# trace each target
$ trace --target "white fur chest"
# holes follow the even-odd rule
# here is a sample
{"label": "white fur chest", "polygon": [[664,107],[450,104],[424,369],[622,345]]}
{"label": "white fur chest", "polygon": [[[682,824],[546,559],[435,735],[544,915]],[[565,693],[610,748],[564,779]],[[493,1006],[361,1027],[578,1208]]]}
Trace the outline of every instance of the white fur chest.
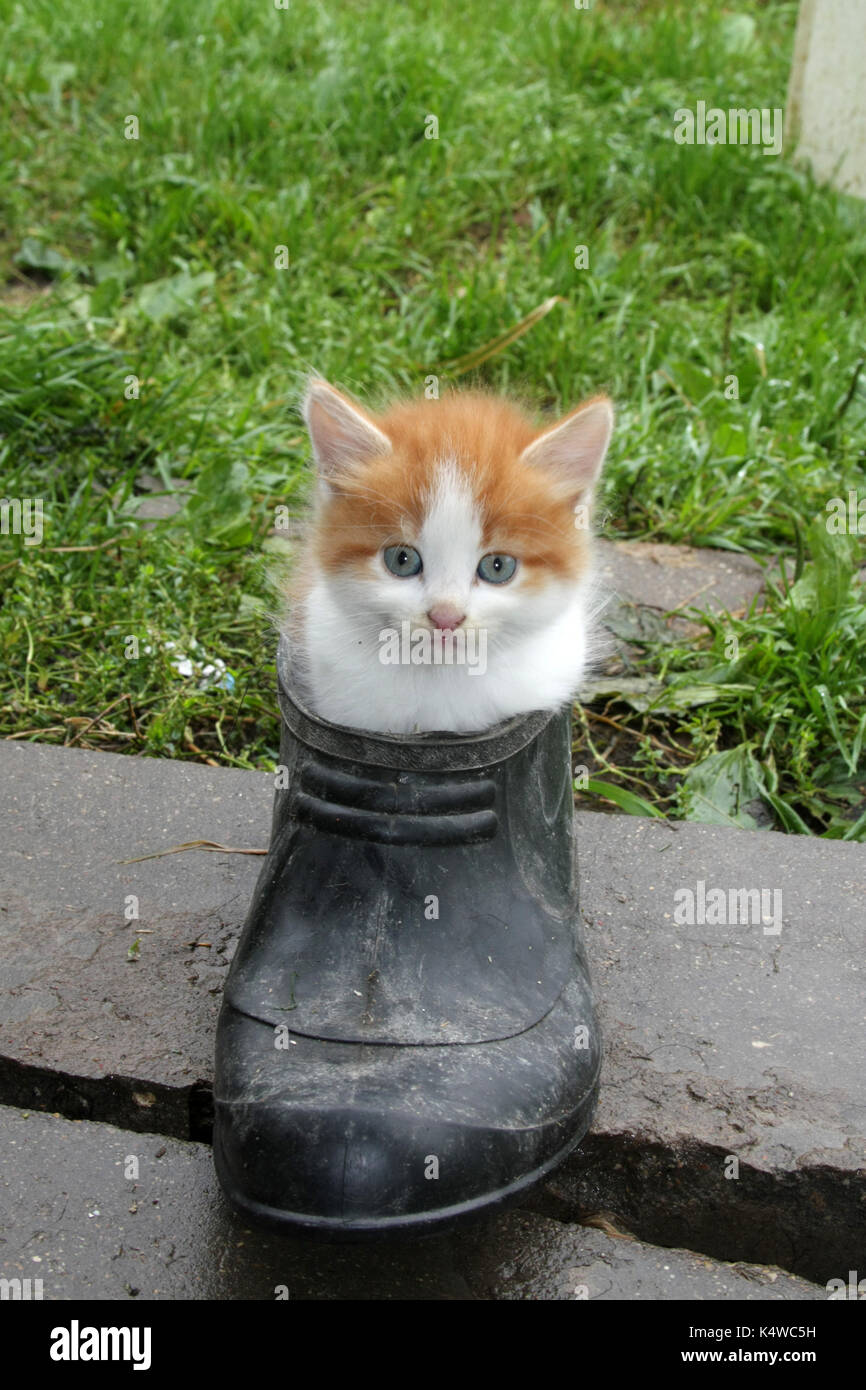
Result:
{"label": "white fur chest", "polygon": [[450,663],[444,650],[423,642],[424,632],[383,626],[375,617],[362,618],[347,612],[327,582],[319,577],[304,600],[302,622],[303,639],[297,654],[299,671],[316,713],[340,725],[396,734],[448,730],[464,733],[481,731],[506,718],[533,709],[557,708],[574,697],[589,656],[587,592],[582,588],[554,621],[543,629],[504,642],[481,631],[454,646]]}

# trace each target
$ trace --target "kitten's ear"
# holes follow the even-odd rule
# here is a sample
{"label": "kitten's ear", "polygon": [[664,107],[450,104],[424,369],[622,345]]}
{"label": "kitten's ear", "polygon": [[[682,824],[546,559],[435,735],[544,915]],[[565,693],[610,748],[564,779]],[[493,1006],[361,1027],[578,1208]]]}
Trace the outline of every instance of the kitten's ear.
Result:
{"label": "kitten's ear", "polygon": [[302,409],[309,431],[320,476],[327,485],[336,486],[340,477],[351,473],[375,456],[391,452],[390,440],[362,410],[322,379],[314,379],[309,383]]}
{"label": "kitten's ear", "polygon": [[599,396],[579,407],[559,423],[546,430],[523,451],[520,460],[530,466],[543,469],[564,486],[575,500],[589,501],[600,474],[613,429],[614,415],[612,402],[606,396]]}

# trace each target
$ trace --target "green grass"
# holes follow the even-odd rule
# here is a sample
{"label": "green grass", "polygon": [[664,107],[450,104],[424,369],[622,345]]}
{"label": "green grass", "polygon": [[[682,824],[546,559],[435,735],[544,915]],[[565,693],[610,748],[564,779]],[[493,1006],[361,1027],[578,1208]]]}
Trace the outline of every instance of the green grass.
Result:
{"label": "green grass", "polygon": [[[462,378],[517,392],[540,411],[560,409],[601,388],[614,394],[620,415],[602,511],[607,534],[794,555],[843,575],[820,641],[784,591],[737,627],[742,659],[732,675],[718,630],[699,645],[647,649],[646,664],[662,683],[715,685],[714,697],[685,710],[604,706],[633,735],[635,757],[604,767],[603,778],[669,813],[755,821],[748,804],[782,829],[863,836],[864,793],[856,670],[864,607],[845,545],[823,550],[809,526],[831,497],[865,485],[866,383],[856,375],[866,343],[866,206],[815,186],[806,173],[753,147],[685,147],[673,143],[673,111],[685,105],[784,107],[796,6],[743,0],[733,14],[718,3],[609,3],[581,13],[566,1],[453,6],[440,0],[273,5],[209,0],[132,9],[116,0],[87,0],[71,6],[0,4],[4,35],[0,112],[5,157],[0,174],[0,479],[5,497],[43,497],[46,523],[41,547],[0,536],[2,734],[262,768],[277,757],[269,569],[285,545],[273,531],[276,506],[302,507],[310,454],[296,411],[299,382],[312,367],[375,404],[393,390],[422,390],[425,378],[497,338],[553,295],[561,301],[517,340]],[[233,690],[181,675],[171,663],[180,654],[225,662]],[[156,489],[184,502],[176,516],[146,527],[136,509]],[[575,270],[575,246],[589,247],[589,269]],[[439,118],[439,140],[423,138],[428,115]],[[138,117],[139,139],[124,139],[129,116]],[[278,246],[288,247],[289,268],[274,267]]]}
{"label": "green grass", "polygon": [[[768,827],[845,839],[866,839],[866,792],[863,751],[866,723],[863,695],[863,652],[866,645],[866,609],[862,584],[855,581],[856,547],[851,538],[832,536],[820,518],[809,528],[809,548],[814,558],[788,576],[787,567],[768,577],[767,597],[741,617],[706,614],[707,639],[687,645],[673,633],[645,643],[643,657],[653,677],[628,675],[608,683],[608,699],[578,713],[593,772],[612,776],[610,783],[593,775],[587,789],[625,810],[749,828]],[[599,725],[631,745],[632,758],[611,763],[611,754],[598,747]]]}

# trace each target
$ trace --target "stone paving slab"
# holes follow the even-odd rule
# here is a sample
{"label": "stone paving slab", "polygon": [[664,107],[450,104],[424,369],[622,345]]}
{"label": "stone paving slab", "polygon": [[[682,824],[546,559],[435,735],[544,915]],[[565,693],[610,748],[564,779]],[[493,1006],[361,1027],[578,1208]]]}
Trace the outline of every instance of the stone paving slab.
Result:
{"label": "stone paving slab", "polygon": [[[124,865],[121,861],[201,837],[238,848],[268,845],[273,777],[195,764],[0,742],[0,775],[7,789],[0,817],[0,1059],[14,1057],[19,1066],[80,1077],[77,1089],[46,1077],[45,1104],[51,1109],[187,1135],[190,1093],[211,1075],[214,1027],[224,975],[252,893],[261,858],[194,851]],[[11,1095],[8,1062],[0,1062],[0,1097]],[[29,1101],[38,1076],[28,1073],[21,1096]],[[140,943],[137,961],[127,959],[135,939]],[[139,918],[126,920],[134,906]]]}
{"label": "stone paving slab", "polygon": [[[768,576],[778,584],[781,572],[780,557],[764,556],[761,563],[745,553],[702,547],[633,540],[613,541],[598,537],[596,543],[598,577],[606,603],[599,620],[609,632],[608,659],[615,664],[623,659],[629,665],[643,643],[655,640],[682,640],[706,633],[706,626],[689,611],[695,608],[717,614],[746,615],[754,599],[762,595]],[[792,582],[796,567],[793,558],[784,560],[787,577]],[[857,578],[866,584],[866,566],[860,568]],[[592,679],[586,688],[592,690]]]}
{"label": "stone paving slab", "polygon": [[[746,608],[764,585],[764,568],[748,555],[737,552],[644,541],[610,541],[600,538],[596,541],[598,574],[605,588],[619,599],[653,608],[662,612],[694,606],[716,612],[735,612]],[[773,572],[772,562],[767,567]]]}
{"label": "stone paving slab", "polygon": [[[866,855],[862,846],[738,829],[620,817],[607,835],[595,833],[595,816],[578,815],[583,912],[606,1045],[600,1104],[592,1136],[579,1158],[555,1175],[546,1192],[559,1194],[566,1209],[612,1205],[633,1231],[660,1243],[698,1248],[724,1258],[776,1263],[826,1282],[848,1254],[866,1264],[866,932]],[[770,921],[740,922],[740,890],[766,890]],[[726,921],[685,922],[691,893],[695,918],[713,890],[721,890]]]}
{"label": "stone paving slab", "polygon": [[663,1250],[586,1227],[570,1226],[525,1212],[500,1213],[456,1235],[377,1246],[322,1245],[250,1231],[223,1203],[207,1146],[95,1123],[0,1108],[0,1279],[41,1280],[43,1299],[257,1299],[350,1300],[815,1300],[827,1298],[826,1289],[773,1269],[726,1265],[682,1250]]}
{"label": "stone paving slab", "polygon": [[[583,682],[583,697],[590,700],[621,691],[619,683],[628,672],[645,681],[644,650],[647,643],[686,642],[706,636],[706,625],[689,610],[702,608],[717,614],[732,613],[743,615],[764,588],[766,570],[751,557],[737,552],[642,541],[596,539],[597,573],[603,602],[597,646],[598,666]],[[766,571],[777,574],[778,566],[768,557]]]}
{"label": "stone paving slab", "polygon": [[[820,1282],[866,1262],[866,993],[864,989],[866,855],[860,845],[578,812],[583,915],[606,1043],[600,1107],[590,1139],[530,1204],[539,1215],[572,1219],[582,1211],[612,1210],[642,1239],[786,1267]],[[272,791],[269,775],[6,742],[0,745],[0,774],[9,790],[0,816],[0,973],[7,987],[0,1002],[0,1100],[182,1137],[205,1138],[213,1036],[221,984],[261,861],[247,856],[191,852],[125,865],[121,860],[201,837],[248,848],[267,844]],[[778,921],[736,921],[740,891],[763,890]],[[728,924],[701,921],[701,886],[722,890]],[[693,894],[698,921],[679,923],[686,891]],[[130,925],[122,915],[129,894],[138,898],[140,918]],[[126,959],[134,935],[142,942],[137,962]]]}
{"label": "stone paving slab", "polygon": [[677,1300],[694,1301],[812,1300],[828,1298],[826,1288],[788,1274],[778,1268],[742,1263],[723,1263],[688,1250],[663,1248],[587,1226],[551,1220],[521,1210],[502,1214],[490,1222],[489,1229],[457,1238],[460,1262],[473,1288],[489,1300]]}

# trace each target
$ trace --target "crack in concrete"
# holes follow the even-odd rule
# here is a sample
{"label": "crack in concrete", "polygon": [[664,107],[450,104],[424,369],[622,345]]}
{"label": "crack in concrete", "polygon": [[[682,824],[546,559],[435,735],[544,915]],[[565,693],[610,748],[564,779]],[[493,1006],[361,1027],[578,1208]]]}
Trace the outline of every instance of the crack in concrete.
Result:
{"label": "crack in concrete", "polygon": [[[524,1209],[567,1225],[583,1224],[600,1211],[635,1238],[663,1247],[682,1248],[722,1261],[776,1266],[821,1284],[862,1261],[862,1215],[866,1201],[866,1168],[855,1165],[866,1156],[859,1141],[845,1140],[844,1151],[832,1143],[839,1129],[838,1096],[806,1093],[782,1072],[765,1073],[773,1084],[738,1091],[703,1072],[679,1077],[684,1096],[671,1095],[669,1086],[646,1088],[646,1073],[620,1074],[619,1064],[635,1061],[635,1054],[620,1055],[607,1084],[600,1120],[604,1128],[586,1138],[577,1155],[521,1204]],[[108,1123],[120,1129],[209,1144],[214,1106],[210,1082],[200,1077],[177,1087],[118,1073],[94,1077],[54,1071],[50,1066],[0,1057],[0,1104]],[[653,1134],[657,1113],[672,1113],[686,1096],[699,1105],[699,1113],[719,1118],[686,1138],[687,1116],[682,1117],[683,1134]],[[617,1093],[643,1076],[643,1111],[626,1127],[616,1123]],[[795,1121],[805,1106],[811,1118],[817,1143],[806,1155],[778,1130]],[[739,1180],[720,1181],[732,1152],[739,1160]]]}

